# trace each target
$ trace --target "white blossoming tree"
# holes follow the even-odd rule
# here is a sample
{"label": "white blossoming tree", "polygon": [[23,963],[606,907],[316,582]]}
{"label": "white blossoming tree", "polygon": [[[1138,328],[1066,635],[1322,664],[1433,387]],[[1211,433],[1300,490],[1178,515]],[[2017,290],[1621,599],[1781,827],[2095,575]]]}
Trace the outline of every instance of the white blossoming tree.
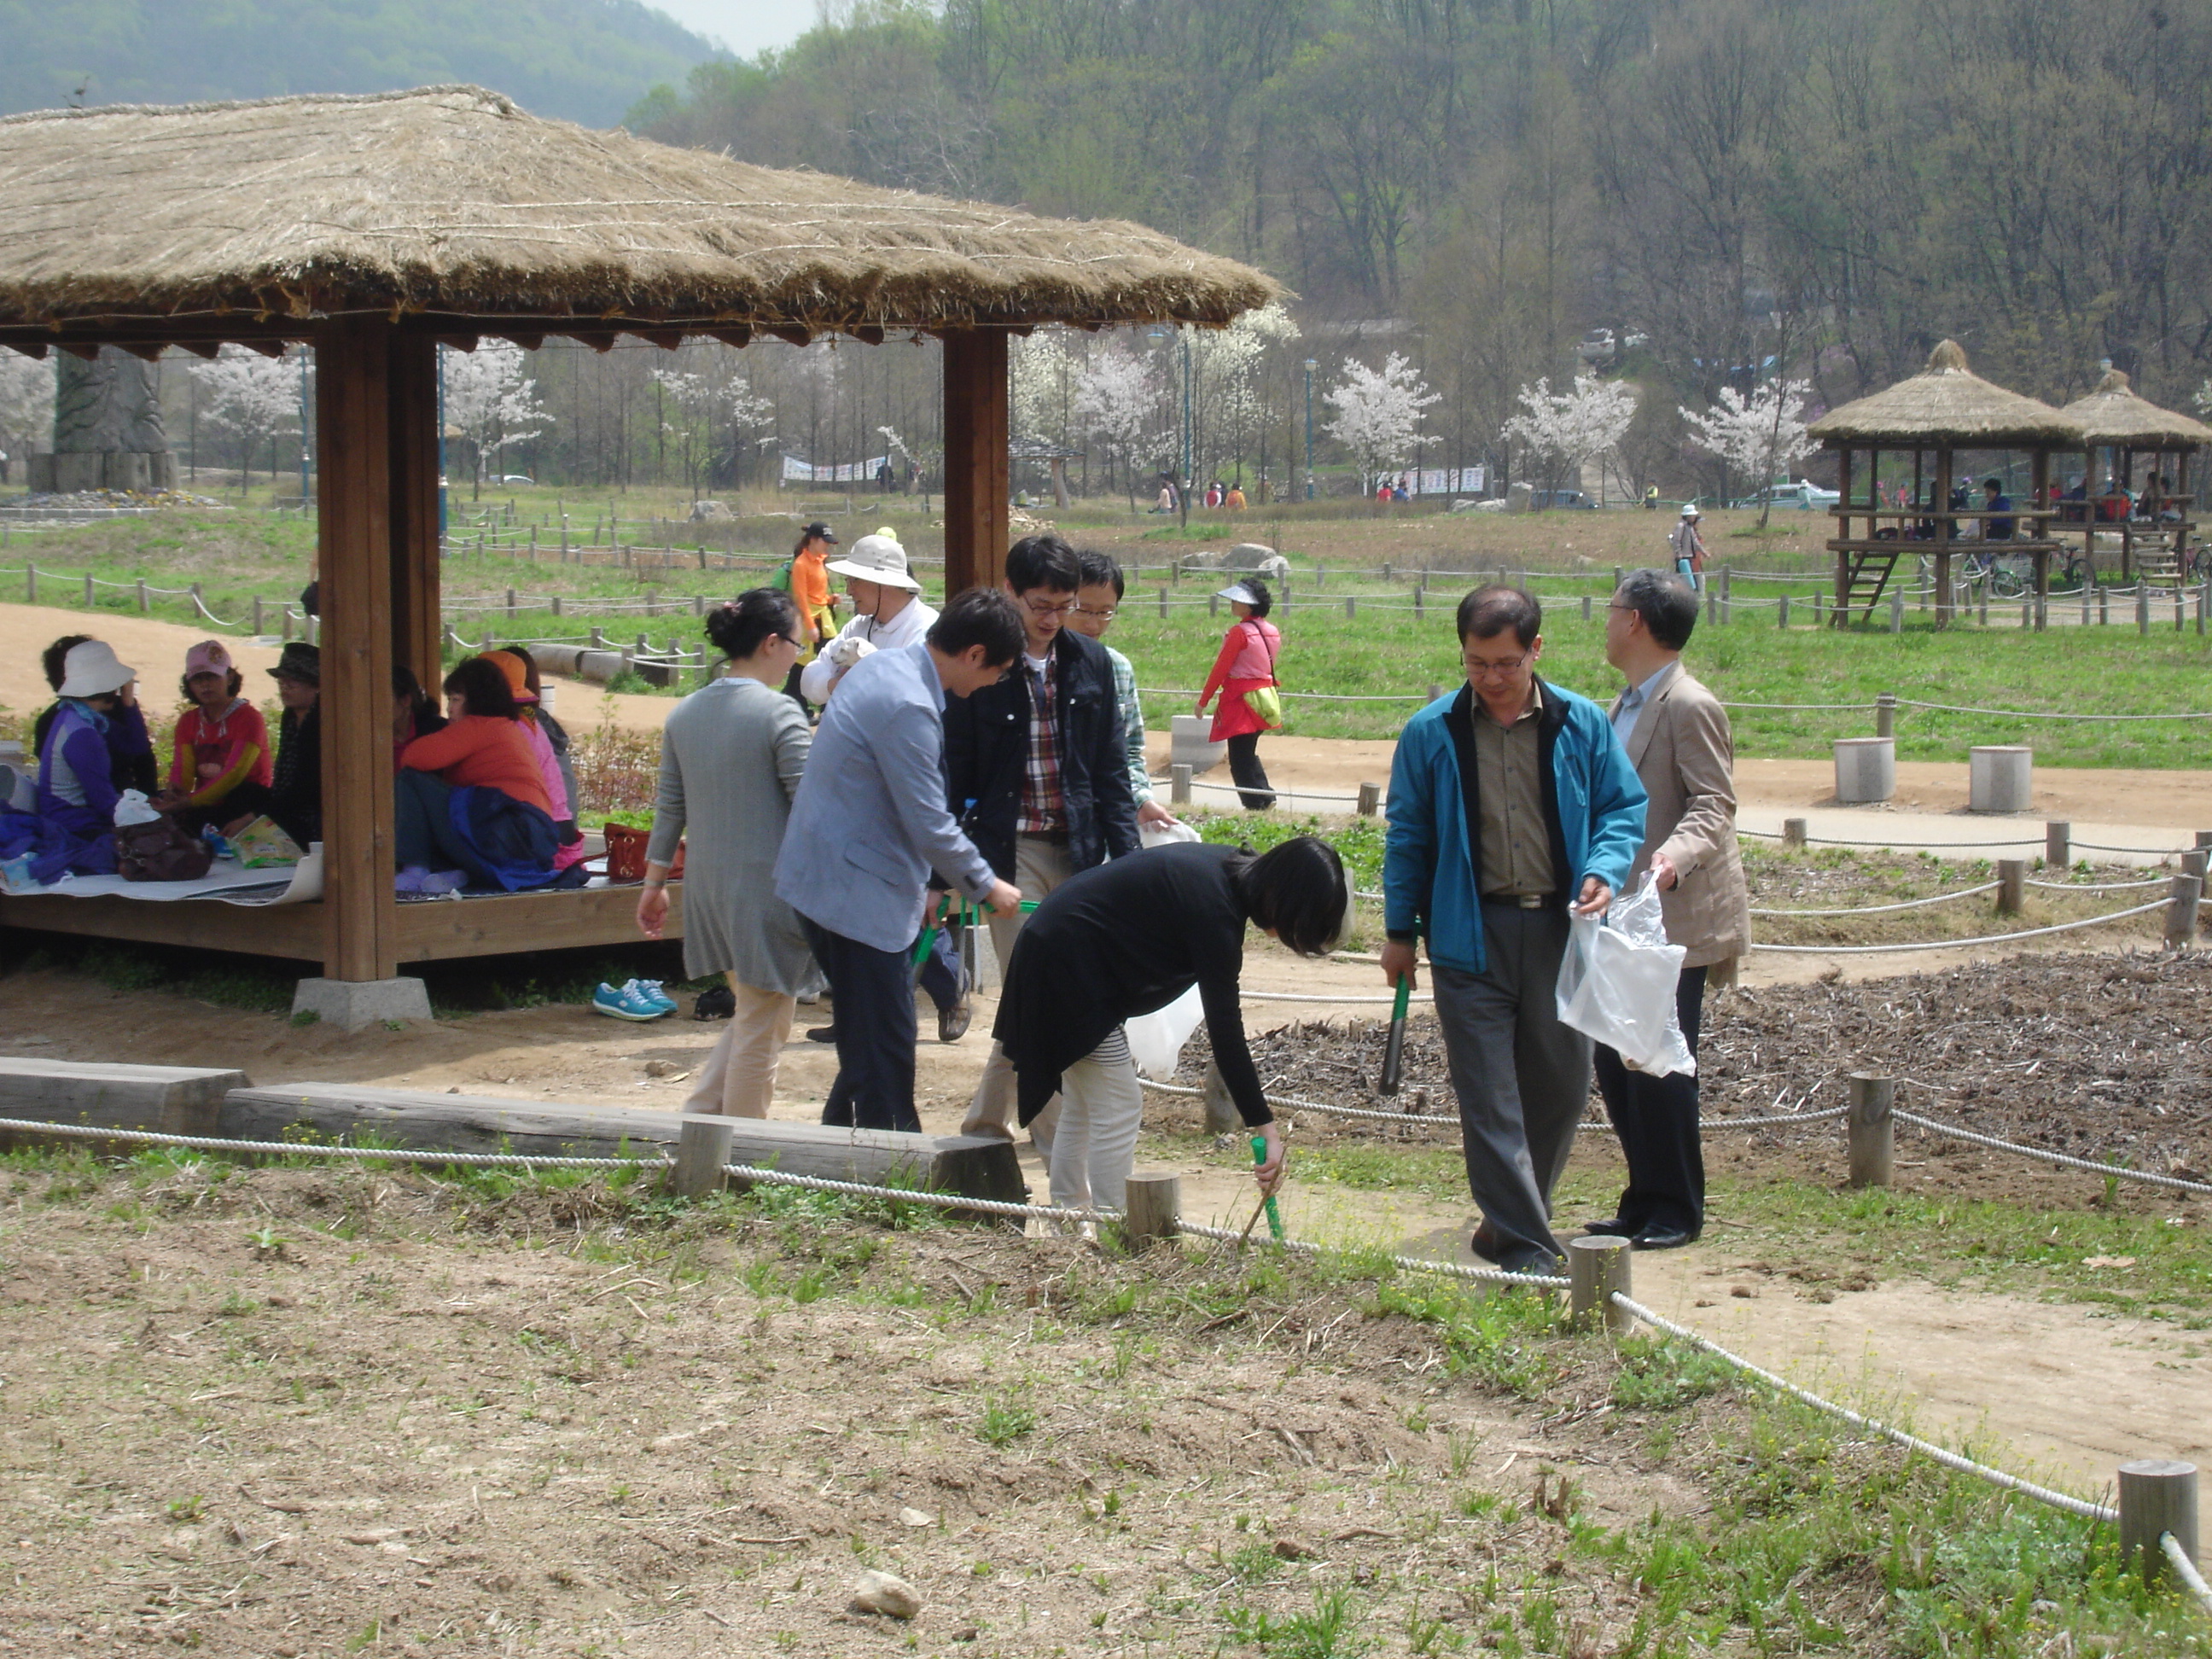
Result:
{"label": "white blossoming tree", "polygon": [[[189,371],[198,386],[199,418],[234,436],[239,444],[240,489],[246,488],[253,451],[284,434],[299,431],[303,398],[313,397],[313,363],[305,347],[294,347],[281,357],[266,357],[239,345],[225,344],[216,358],[193,364]],[[303,394],[301,357],[307,357],[306,389]],[[272,448],[270,468],[272,479],[276,467]]]}
{"label": "white blossoming tree", "polygon": [[1505,422],[1501,434],[1508,441],[1519,441],[1542,468],[1543,488],[1556,491],[1587,462],[1613,449],[1630,429],[1638,402],[1635,388],[1625,381],[1601,381],[1591,374],[1578,374],[1570,389],[1553,393],[1546,377],[1522,388],[1517,395],[1523,411]]}
{"label": "white blossoming tree", "polygon": [[474,492],[479,498],[487,465],[501,451],[539,434],[553,417],[538,401],[536,380],[529,374],[528,353],[513,342],[486,337],[471,354],[441,346],[444,418],[448,428],[457,428],[470,447]]}
{"label": "white blossoming tree", "polygon": [[[1680,409],[1692,441],[1720,459],[1727,468],[1764,486],[1786,472],[1817,447],[1808,437],[1803,416],[1809,381],[1765,383],[1747,398],[1733,386],[1723,386],[1712,406],[1702,413]],[[1759,527],[1766,526],[1772,502],[1762,498]]]}
{"label": "white blossoming tree", "polygon": [[1361,475],[1363,493],[1372,489],[1376,477],[1409,465],[1425,440],[1419,432],[1422,410],[1440,400],[1440,394],[1430,392],[1410,362],[1395,352],[1389,354],[1379,372],[1348,358],[1343,365],[1342,378],[1324,394],[1324,401],[1336,411],[1323,428],[1350,453]]}
{"label": "white blossoming tree", "polygon": [[1093,352],[1078,382],[1073,404],[1076,424],[1121,465],[1133,512],[1137,475],[1158,443],[1160,391],[1149,359],[1115,343]]}
{"label": "white blossoming tree", "polygon": [[8,483],[40,438],[52,433],[56,365],[51,361],[34,360],[11,351],[0,351],[0,483]]}
{"label": "white blossoming tree", "polygon": [[1279,301],[1241,314],[1224,330],[1188,330],[1192,355],[1194,413],[1205,455],[1194,458],[1196,477],[1218,476],[1224,469],[1223,456],[1238,457],[1239,464],[1267,418],[1262,369],[1267,352],[1299,337],[1297,325]]}
{"label": "white blossoming tree", "polygon": [[698,366],[656,368],[651,374],[664,392],[662,430],[676,447],[694,501],[700,498],[703,479],[715,453],[719,434],[729,431],[733,477],[742,449],[742,435],[772,421],[774,410],[768,400],[754,394],[745,374],[711,357],[696,360]]}

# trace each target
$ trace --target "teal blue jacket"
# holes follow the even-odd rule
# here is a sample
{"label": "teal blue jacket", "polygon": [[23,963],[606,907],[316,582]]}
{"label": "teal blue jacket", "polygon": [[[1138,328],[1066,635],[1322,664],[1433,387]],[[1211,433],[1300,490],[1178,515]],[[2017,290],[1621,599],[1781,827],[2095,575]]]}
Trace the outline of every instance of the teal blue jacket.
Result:
{"label": "teal blue jacket", "polygon": [[[1474,717],[1471,691],[1464,684],[1457,694],[1431,703],[1408,722],[1397,742],[1389,787],[1383,884],[1386,931],[1394,941],[1426,936],[1430,961],[1461,971],[1480,973],[1487,963],[1475,866],[1479,850],[1472,748],[1455,742],[1454,726],[1465,737]],[[1619,893],[1644,840],[1646,793],[1603,710],[1590,700],[1545,682],[1538,736],[1544,764],[1544,805],[1554,872],[1572,874],[1553,898],[1564,909],[1592,874]]]}

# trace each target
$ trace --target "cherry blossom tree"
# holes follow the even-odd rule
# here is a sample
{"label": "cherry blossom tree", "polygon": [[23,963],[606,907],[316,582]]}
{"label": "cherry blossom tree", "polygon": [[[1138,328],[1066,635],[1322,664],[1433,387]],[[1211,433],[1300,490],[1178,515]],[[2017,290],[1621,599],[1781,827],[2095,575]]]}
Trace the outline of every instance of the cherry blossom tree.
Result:
{"label": "cherry blossom tree", "polygon": [[1157,447],[1161,431],[1158,417],[1161,394],[1151,359],[1117,343],[1093,352],[1078,382],[1073,406],[1075,424],[1121,464],[1133,512],[1136,509],[1136,477],[1145,458]]}
{"label": "cherry blossom tree", "polygon": [[458,429],[470,447],[475,495],[479,497],[487,465],[499,452],[539,434],[553,417],[538,401],[536,380],[529,374],[528,354],[514,342],[486,337],[471,354],[441,346],[444,419],[448,428]]}
{"label": "cherry blossom tree", "polygon": [[1361,475],[1363,493],[1372,489],[1376,477],[1409,465],[1426,439],[1418,432],[1423,410],[1440,400],[1440,394],[1430,392],[1409,362],[1393,351],[1378,372],[1351,358],[1344,362],[1341,380],[1324,394],[1324,401],[1337,411],[1323,427],[1352,456]]}
{"label": "cherry blossom tree", "polygon": [[1803,416],[1809,381],[1765,383],[1747,399],[1733,386],[1723,386],[1714,404],[1702,414],[1683,408],[1680,411],[1690,428],[1692,441],[1741,476],[1761,481],[1760,529],[1766,526],[1772,505],[1763,486],[1787,471],[1817,447],[1808,437]]}
{"label": "cherry blossom tree", "polygon": [[665,393],[662,431],[675,443],[694,501],[700,498],[703,471],[711,465],[719,433],[728,431],[734,477],[742,434],[771,422],[774,410],[768,400],[755,395],[744,374],[710,357],[695,360],[696,366],[656,368],[651,375]]}
{"label": "cherry blossom tree", "polygon": [[[189,371],[199,387],[199,417],[236,437],[240,445],[240,489],[246,489],[252,452],[264,441],[272,443],[282,434],[299,431],[303,398],[313,396],[313,362],[305,346],[290,348],[283,356],[269,357],[234,344],[224,344],[216,358],[193,364]],[[303,392],[301,357],[307,357],[307,391]],[[276,470],[273,447],[270,462],[272,479]]]}
{"label": "cherry blossom tree", "polygon": [[1604,381],[1589,374],[1580,374],[1568,390],[1553,393],[1546,377],[1521,388],[1517,397],[1523,411],[1505,422],[1501,434],[1510,441],[1519,441],[1545,467],[1546,489],[1555,492],[1588,461],[1612,450],[1629,430],[1638,402],[1636,389],[1626,381]]}

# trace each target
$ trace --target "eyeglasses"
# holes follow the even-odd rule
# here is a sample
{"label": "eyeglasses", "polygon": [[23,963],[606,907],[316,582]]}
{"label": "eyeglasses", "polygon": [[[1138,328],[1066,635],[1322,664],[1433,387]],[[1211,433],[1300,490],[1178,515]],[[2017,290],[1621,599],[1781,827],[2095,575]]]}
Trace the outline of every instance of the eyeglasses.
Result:
{"label": "eyeglasses", "polygon": [[1512,659],[1496,661],[1487,661],[1469,657],[1462,657],[1463,665],[1470,679],[1487,677],[1507,678],[1524,668],[1531,659],[1533,653],[1525,653]]}
{"label": "eyeglasses", "polygon": [[1117,607],[1110,606],[1097,608],[1085,606],[1079,602],[1074,608],[1076,613],[1096,617],[1106,622],[1113,620],[1118,613]]}
{"label": "eyeglasses", "polygon": [[1031,615],[1041,620],[1050,617],[1063,617],[1078,608],[1078,602],[1073,599],[1059,604],[1043,602],[1030,598],[1024,598],[1022,602]]}

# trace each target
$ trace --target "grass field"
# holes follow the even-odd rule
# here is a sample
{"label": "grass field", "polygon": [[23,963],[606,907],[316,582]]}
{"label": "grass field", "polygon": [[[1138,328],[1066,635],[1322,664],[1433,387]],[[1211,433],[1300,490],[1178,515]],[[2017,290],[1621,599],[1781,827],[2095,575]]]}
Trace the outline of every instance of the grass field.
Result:
{"label": "grass field", "polygon": [[[1233,536],[1279,534],[1294,562],[1290,603],[1277,607],[1291,731],[1314,737],[1389,738],[1433,684],[1459,681],[1450,607],[1467,580],[1439,579],[1419,615],[1404,574],[1413,570],[1533,570],[1547,611],[1546,672],[1560,684],[1602,696],[1616,687],[1601,654],[1602,600],[1614,565],[1649,556],[1658,531],[1644,514],[1268,519],[1259,514],[1217,537],[1103,512],[1067,515],[1070,536],[1153,564]],[[1877,694],[1971,707],[2077,714],[2163,714],[2212,708],[2207,640],[2172,626],[2170,611],[2143,637],[2124,605],[2110,625],[2021,631],[2016,609],[1937,634],[1923,613],[1909,610],[1904,630],[1812,629],[1808,600],[1822,584],[1815,537],[1826,526],[1801,516],[1761,537],[1717,514],[1717,556],[1782,581],[1738,580],[1736,620],[1703,628],[1688,653],[1693,667],[1723,697],[1740,703],[1869,704]],[[182,513],[15,538],[0,568],[35,558],[43,603],[81,605],[83,578],[181,588],[197,580],[216,616],[244,623],[258,595],[274,629],[275,605],[295,600],[313,556],[312,521],[242,512]],[[690,598],[726,594],[780,557],[766,520],[720,533],[753,563],[749,571],[635,570],[465,553],[448,560],[447,599],[483,601],[447,615],[465,638],[580,638],[596,623],[612,639],[697,641]],[[2084,723],[1905,709],[1898,722],[1899,758],[1959,760],[1973,744],[2031,742],[2044,765],[2189,769],[2204,764],[2203,721]],[[1215,580],[1201,573],[1171,585],[1152,574],[1133,585],[1112,636],[1150,687],[1196,689],[1229,622],[1204,602]],[[1833,738],[1870,732],[1869,711],[1735,710],[1740,754],[1818,758]],[[913,501],[894,501],[867,520],[892,523],[919,554],[942,537]],[[1148,690],[1148,722],[1189,709],[1188,697]],[[134,589],[99,587],[95,609],[136,611]],[[1793,595],[1792,628],[1778,629],[1775,608],[1747,602]],[[551,513],[551,493],[542,502],[517,495],[520,519]],[[623,503],[623,513],[675,512],[679,502]],[[190,602],[169,599],[155,614],[191,619]],[[579,540],[594,521],[566,503]],[[630,608],[650,596],[669,605],[657,617]],[[1405,701],[1334,702],[1308,693]],[[1582,622],[1583,595],[1593,598],[1592,621]],[[19,574],[0,593],[24,595]]]}

